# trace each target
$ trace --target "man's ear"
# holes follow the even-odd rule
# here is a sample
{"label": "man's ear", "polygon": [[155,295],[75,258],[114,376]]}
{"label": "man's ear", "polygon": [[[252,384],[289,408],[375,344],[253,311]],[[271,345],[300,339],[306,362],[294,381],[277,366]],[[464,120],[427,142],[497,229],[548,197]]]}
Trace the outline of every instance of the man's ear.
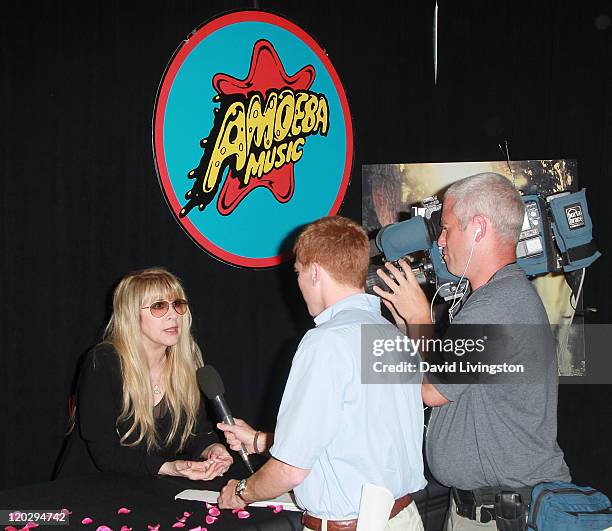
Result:
{"label": "man's ear", "polygon": [[477,215],[473,217],[472,223],[474,234],[474,241],[477,242],[481,240],[485,236],[487,229],[487,218],[481,215]]}
{"label": "man's ear", "polygon": [[311,280],[312,284],[315,285],[320,278],[321,272],[321,266],[316,262],[312,262],[311,264],[309,274],[310,272]]}

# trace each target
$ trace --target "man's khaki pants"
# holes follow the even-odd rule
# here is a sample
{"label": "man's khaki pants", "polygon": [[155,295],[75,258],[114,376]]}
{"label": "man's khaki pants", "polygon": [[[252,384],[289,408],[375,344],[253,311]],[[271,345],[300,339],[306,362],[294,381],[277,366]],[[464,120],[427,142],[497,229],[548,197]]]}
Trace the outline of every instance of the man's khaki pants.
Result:
{"label": "man's khaki pants", "polygon": [[[404,509],[388,522],[385,531],[424,531],[424,530],[421,518],[415,503],[414,500],[409,506]],[[327,521],[323,519],[321,531],[327,531]],[[312,530],[304,526],[303,531],[312,531]]]}

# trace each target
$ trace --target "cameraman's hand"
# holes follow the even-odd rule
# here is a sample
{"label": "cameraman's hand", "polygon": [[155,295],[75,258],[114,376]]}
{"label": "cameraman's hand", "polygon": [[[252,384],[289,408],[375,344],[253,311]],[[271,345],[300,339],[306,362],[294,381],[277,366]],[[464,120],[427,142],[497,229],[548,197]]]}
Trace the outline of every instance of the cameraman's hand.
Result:
{"label": "cameraman's hand", "polygon": [[405,260],[399,260],[401,271],[390,262],[386,262],[385,266],[394,278],[381,269],[376,270],[379,276],[392,291],[386,292],[377,286],[373,287],[374,292],[379,296],[390,310],[401,328],[398,316],[409,326],[414,325],[426,325],[431,324],[429,302],[417,281],[409,265]]}

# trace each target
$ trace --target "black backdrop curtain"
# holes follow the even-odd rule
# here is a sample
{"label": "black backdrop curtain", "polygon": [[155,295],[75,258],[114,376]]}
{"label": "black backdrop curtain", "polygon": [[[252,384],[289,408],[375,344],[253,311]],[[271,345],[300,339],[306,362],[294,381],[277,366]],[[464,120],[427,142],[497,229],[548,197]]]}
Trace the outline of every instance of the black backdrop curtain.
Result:
{"label": "black backdrop curtain", "polygon": [[[222,373],[233,412],[264,428],[272,428],[294,348],[310,323],[289,265],[266,271],[253,271],[224,266],[198,249],[173,220],[158,186],[152,159],[150,123],[157,86],[165,66],[175,48],[197,25],[226,10],[253,7],[253,2],[176,0],[163,2],[4,1],[2,7],[1,56],[1,267],[0,374],[3,384],[0,406],[0,489],[47,479],[61,444],[66,418],[66,404],[78,357],[101,338],[114,283],[129,270],[163,264],[183,279],[194,308],[196,335],[208,361]],[[440,0],[439,78],[434,86],[432,56],[433,2],[377,2],[361,8],[354,2],[287,2],[262,0],[259,7],[284,15],[311,32],[328,52],[347,90],[354,119],[356,154],[351,186],[341,213],[360,220],[361,163],[493,160],[502,158],[497,144],[507,139],[512,159],[577,158],[581,185],[586,186],[597,240],[604,255],[587,273],[584,304],[599,309],[590,322],[610,323],[610,236],[608,183],[612,175],[612,50],[611,5],[602,1],[485,2]],[[576,480],[611,491],[608,448],[610,416],[609,386],[561,386],[559,439]]]}

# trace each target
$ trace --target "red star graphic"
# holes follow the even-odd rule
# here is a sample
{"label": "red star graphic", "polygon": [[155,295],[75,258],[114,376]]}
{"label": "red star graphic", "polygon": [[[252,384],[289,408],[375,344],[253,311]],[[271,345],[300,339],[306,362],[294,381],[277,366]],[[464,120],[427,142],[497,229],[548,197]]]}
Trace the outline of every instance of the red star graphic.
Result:
{"label": "red star graphic", "polygon": [[[229,75],[220,73],[213,77],[213,86],[219,95],[233,95],[238,94],[246,96],[250,93],[255,91],[260,93],[264,98],[269,89],[281,90],[285,88],[290,88],[295,91],[309,89],[315,78],[315,70],[313,66],[307,65],[290,77],[286,72],[281,61],[272,44],[265,40],[260,40],[254,45],[249,72],[244,80],[237,79]],[[230,170],[218,198],[217,205],[218,211],[223,215],[229,215],[238,205],[253,189],[263,186],[270,190],[274,196],[279,202],[284,203],[290,200],[294,191],[294,163],[288,163],[279,169],[274,170],[260,178],[252,178],[246,186],[240,187],[241,182],[239,178],[235,177]]]}

